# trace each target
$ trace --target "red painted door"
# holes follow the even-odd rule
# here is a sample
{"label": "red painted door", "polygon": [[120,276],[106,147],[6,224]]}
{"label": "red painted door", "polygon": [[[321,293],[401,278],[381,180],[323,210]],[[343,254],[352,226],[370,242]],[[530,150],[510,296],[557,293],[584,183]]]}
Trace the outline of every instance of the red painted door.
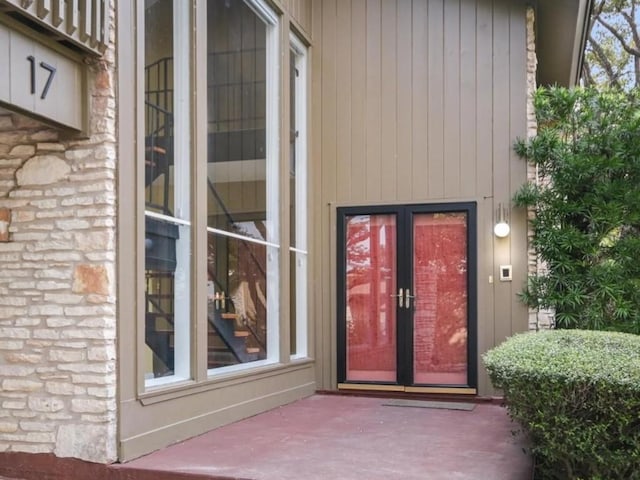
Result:
{"label": "red painted door", "polygon": [[471,301],[475,291],[472,274],[475,269],[475,229],[470,227],[470,219],[475,219],[474,204],[456,204],[358,208],[339,208],[338,311],[338,377],[341,384],[371,384],[397,386],[437,386],[468,387],[475,385],[475,308]]}

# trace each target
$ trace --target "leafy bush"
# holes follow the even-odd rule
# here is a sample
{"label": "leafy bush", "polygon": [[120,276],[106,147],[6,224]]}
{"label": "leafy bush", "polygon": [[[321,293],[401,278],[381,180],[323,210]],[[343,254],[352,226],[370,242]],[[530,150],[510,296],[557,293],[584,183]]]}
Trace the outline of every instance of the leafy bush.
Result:
{"label": "leafy bush", "polygon": [[508,411],[512,419],[518,422],[531,441],[531,450],[537,465],[537,479],[640,479],[640,336],[625,333],[575,330],[550,330],[537,333],[525,333],[514,336],[485,354],[484,361],[494,386],[503,390]]}
{"label": "leafy bush", "polygon": [[623,331],[640,334],[640,190],[640,89],[629,93],[583,89],[556,88],[538,89],[534,100],[539,131],[534,138],[516,141],[516,153],[537,167],[541,181],[527,183],[514,197],[515,205],[534,209],[532,247],[548,267],[548,273],[531,277],[521,299],[531,307],[552,308],[556,311],[556,320],[559,327]]}

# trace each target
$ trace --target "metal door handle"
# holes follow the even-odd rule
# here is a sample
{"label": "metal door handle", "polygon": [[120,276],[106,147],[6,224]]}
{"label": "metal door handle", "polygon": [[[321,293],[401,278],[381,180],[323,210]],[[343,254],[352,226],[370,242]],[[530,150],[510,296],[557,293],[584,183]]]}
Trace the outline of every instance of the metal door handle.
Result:
{"label": "metal door handle", "polygon": [[416,297],[410,294],[410,289],[406,289],[405,294],[405,304],[407,309],[411,308],[410,307],[410,305],[411,299],[415,299]]}
{"label": "metal door handle", "polygon": [[398,304],[400,308],[403,308],[404,304],[403,289],[401,288],[399,288],[398,294],[392,294],[389,296],[393,297],[397,297],[398,299]]}

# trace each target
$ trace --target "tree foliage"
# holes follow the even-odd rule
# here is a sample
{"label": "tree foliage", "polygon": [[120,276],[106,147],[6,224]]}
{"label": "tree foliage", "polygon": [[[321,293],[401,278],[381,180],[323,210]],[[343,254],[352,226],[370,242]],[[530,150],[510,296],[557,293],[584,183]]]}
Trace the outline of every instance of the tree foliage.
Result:
{"label": "tree foliage", "polygon": [[532,246],[548,268],[548,272],[531,278],[522,295],[524,302],[533,307],[555,308],[557,325],[568,328],[603,329],[640,333],[640,188],[640,94],[608,90],[599,92],[592,89],[567,89],[556,87],[537,91],[534,100],[539,129],[537,136],[528,140],[518,140],[515,145],[516,153],[534,163],[539,172],[539,182],[524,185],[515,196],[515,205],[534,208]]}
{"label": "tree foliage", "polygon": [[593,8],[585,53],[582,78],[585,86],[606,86],[614,88],[627,90],[634,87],[640,87],[640,32],[638,26],[640,19],[640,0],[595,0]]}

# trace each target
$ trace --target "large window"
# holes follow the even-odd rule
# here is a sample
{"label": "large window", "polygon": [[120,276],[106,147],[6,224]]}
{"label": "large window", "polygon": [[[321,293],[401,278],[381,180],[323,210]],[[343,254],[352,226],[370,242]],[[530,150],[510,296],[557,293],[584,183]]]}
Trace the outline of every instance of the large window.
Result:
{"label": "large window", "polygon": [[[280,266],[283,260],[280,246],[289,251],[291,266],[291,291],[291,354],[306,356],[306,124],[305,47],[294,38],[290,48],[291,76],[291,129],[298,134],[289,154],[290,185],[280,185],[286,156],[280,153],[281,75],[278,17],[262,0],[208,0],[197,4],[206,7],[206,20],[196,21],[192,2],[179,0],[145,0],[144,7],[144,106],[144,141],[145,257],[145,342],[143,363],[147,387],[192,378],[204,362],[210,375],[281,360]],[[290,241],[281,237],[282,188],[291,188]],[[199,335],[206,335],[206,359],[193,356]],[[195,63],[196,53],[206,60],[206,69]],[[195,24],[206,25],[206,31],[193,30]],[[206,118],[206,129],[201,121],[194,124],[193,118]],[[206,264],[206,291],[203,283]]]}
{"label": "large window", "polygon": [[215,368],[267,359],[278,359],[278,300],[279,226],[277,101],[278,75],[276,17],[258,4],[250,4],[240,1],[212,0],[208,2],[207,27],[207,108],[208,116],[207,201],[209,304],[208,368]]}
{"label": "large window", "polygon": [[144,154],[145,188],[145,344],[145,378],[151,386],[168,380],[187,379],[191,374],[190,360],[191,272],[191,185],[190,181],[191,161],[190,141],[191,131],[189,59],[190,48],[189,41],[190,19],[188,2],[148,1],[145,7],[144,92]]}

